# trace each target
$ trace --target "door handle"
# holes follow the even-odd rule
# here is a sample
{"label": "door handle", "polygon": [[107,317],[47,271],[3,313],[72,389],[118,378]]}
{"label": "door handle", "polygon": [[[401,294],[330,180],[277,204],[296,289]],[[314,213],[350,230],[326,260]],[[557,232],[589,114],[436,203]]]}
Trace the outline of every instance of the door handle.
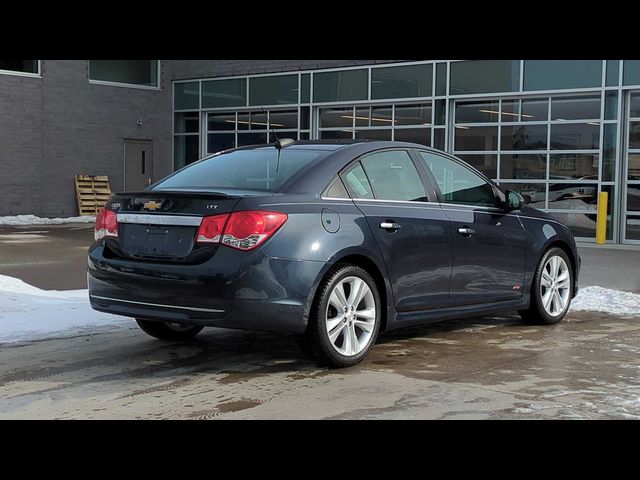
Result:
{"label": "door handle", "polygon": [[461,227],[463,228],[458,228],[457,232],[462,235],[466,237],[469,237],[475,234],[475,230],[472,229],[468,227]]}
{"label": "door handle", "polygon": [[385,221],[387,222],[381,222],[380,224],[380,228],[388,230],[395,230],[400,229],[401,225],[397,223],[389,221]]}

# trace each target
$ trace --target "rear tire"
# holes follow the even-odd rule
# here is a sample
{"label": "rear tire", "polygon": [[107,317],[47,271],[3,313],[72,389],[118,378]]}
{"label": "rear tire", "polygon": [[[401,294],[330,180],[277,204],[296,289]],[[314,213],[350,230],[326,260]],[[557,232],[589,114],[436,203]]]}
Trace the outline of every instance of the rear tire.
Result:
{"label": "rear tire", "polygon": [[529,309],[519,311],[520,317],[529,323],[550,325],[560,322],[564,317],[569,309],[574,289],[574,275],[571,261],[566,253],[561,248],[553,247],[545,252],[538,264],[533,280]]}
{"label": "rear tire", "polygon": [[380,296],[374,280],[363,268],[352,265],[343,265],[329,272],[319,287],[312,309],[307,330],[304,336],[299,337],[303,351],[323,365],[339,368],[356,365],[366,357],[376,341],[380,326],[382,309]]}
{"label": "rear tire", "polygon": [[186,325],[172,324],[168,322],[137,319],[135,320],[139,326],[144,332],[153,337],[158,339],[170,341],[191,339],[197,335],[205,327],[194,325],[195,326]]}

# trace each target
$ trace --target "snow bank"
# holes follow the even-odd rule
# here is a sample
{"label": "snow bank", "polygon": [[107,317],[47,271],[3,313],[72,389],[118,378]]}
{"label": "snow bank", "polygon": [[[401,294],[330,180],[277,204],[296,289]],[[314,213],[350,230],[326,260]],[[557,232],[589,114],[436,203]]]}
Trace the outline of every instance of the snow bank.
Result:
{"label": "snow bank", "polygon": [[46,338],[72,336],[78,334],[109,330],[119,328],[133,327],[135,323],[129,318],[106,314],[92,310],[89,304],[87,290],[57,291],[45,291],[30,285],[16,278],[0,275],[0,343],[19,342]]}
{"label": "snow bank", "polygon": [[38,217],[34,215],[18,215],[16,216],[0,216],[0,225],[22,226],[27,225],[53,225],[75,223],[91,223],[95,222],[95,216],[82,216],[58,218],[48,218]]}
{"label": "snow bank", "polygon": [[578,295],[573,300],[570,309],[574,311],[588,310],[608,313],[616,315],[640,315],[640,295],[628,292],[609,289],[597,286],[588,286],[580,289]]}

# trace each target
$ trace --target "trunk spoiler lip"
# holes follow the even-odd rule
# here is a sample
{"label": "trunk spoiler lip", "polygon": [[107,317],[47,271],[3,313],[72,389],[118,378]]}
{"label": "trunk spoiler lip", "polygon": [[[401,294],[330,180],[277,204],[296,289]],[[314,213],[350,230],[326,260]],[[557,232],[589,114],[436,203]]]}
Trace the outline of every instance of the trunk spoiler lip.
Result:
{"label": "trunk spoiler lip", "polygon": [[168,196],[172,197],[179,196],[202,197],[209,197],[214,196],[229,199],[240,199],[246,197],[275,196],[282,195],[276,192],[242,190],[235,192],[229,192],[199,189],[183,190],[154,190],[117,192],[112,195],[115,197],[157,197]]}

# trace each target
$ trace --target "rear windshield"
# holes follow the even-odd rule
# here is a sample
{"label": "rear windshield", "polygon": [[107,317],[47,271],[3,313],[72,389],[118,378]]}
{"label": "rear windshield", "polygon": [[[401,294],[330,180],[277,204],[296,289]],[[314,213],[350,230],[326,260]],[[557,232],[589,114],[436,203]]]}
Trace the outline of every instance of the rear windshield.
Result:
{"label": "rear windshield", "polygon": [[175,188],[192,188],[196,189],[221,188],[231,188],[235,189],[276,191],[284,183],[303,167],[321,156],[326,155],[327,151],[315,150],[285,149],[281,150],[278,166],[278,150],[274,147],[262,149],[242,150],[221,154],[196,163],[185,168],[158,184],[154,189],[167,190]]}

